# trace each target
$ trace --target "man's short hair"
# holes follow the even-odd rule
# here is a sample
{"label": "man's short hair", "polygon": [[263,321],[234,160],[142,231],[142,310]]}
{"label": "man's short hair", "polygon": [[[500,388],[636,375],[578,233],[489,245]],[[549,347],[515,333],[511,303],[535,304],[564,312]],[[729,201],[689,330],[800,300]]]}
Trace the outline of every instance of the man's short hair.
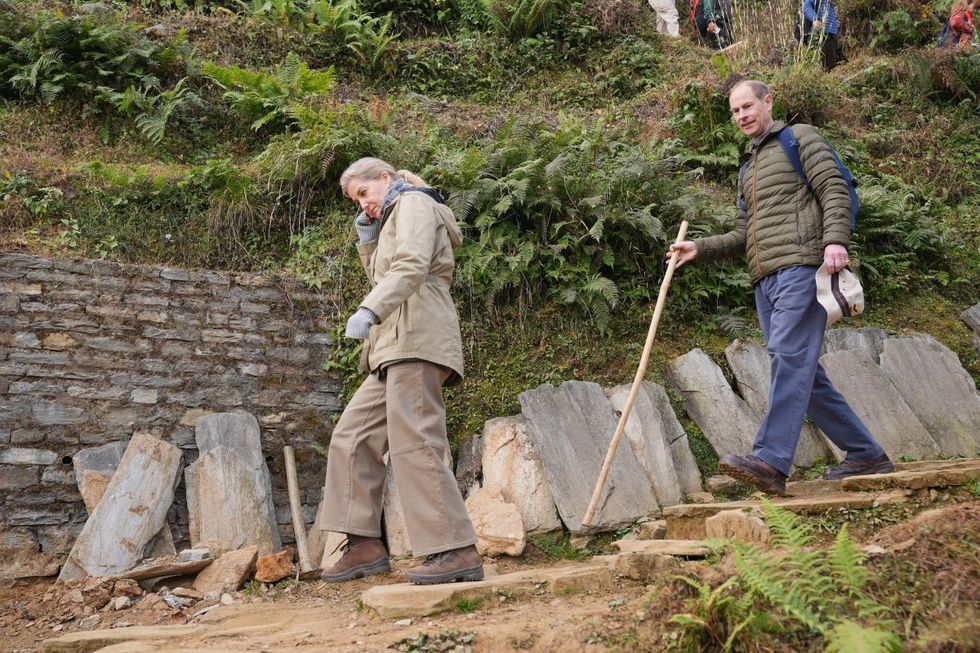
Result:
{"label": "man's short hair", "polygon": [[767,94],[772,96],[773,92],[770,86],[764,82],[757,80],[742,80],[735,85],[731,90],[730,95],[734,93],[739,88],[743,86],[749,86],[752,90],[753,94],[760,100],[764,100]]}

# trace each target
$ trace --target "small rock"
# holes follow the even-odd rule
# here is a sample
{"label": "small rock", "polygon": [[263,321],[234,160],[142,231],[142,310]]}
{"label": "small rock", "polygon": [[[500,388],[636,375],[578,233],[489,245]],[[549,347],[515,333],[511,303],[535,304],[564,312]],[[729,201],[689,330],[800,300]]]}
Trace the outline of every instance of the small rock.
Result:
{"label": "small rock", "polygon": [[722,492],[731,493],[737,490],[738,486],[738,482],[734,479],[725,475],[715,475],[708,478],[705,483],[705,486],[708,491],[714,493]]}
{"label": "small rock", "polygon": [[208,559],[212,557],[211,551],[206,548],[196,548],[192,549],[183,549],[178,555],[178,562],[190,562],[204,560]]}
{"label": "small rock", "polygon": [[234,605],[235,601],[234,597],[228,593],[223,593],[220,598],[220,603],[224,605]]}
{"label": "small rock", "polygon": [[90,630],[98,626],[101,620],[101,616],[97,614],[93,614],[82,619],[79,623],[79,630]]}
{"label": "small rock", "polygon": [[192,599],[186,598],[181,598],[169,592],[162,597],[165,603],[173,609],[181,609],[189,606],[196,602]]}
{"label": "small rock", "polygon": [[272,583],[292,575],[295,570],[289,550],[284,550],[277,553],[258,557],[256,567],[255,579],[264,583]]}
{"label": "small rock", "polygon": [[640,523],[637,532],[636,539],[643,540],[657,540],[666,538],[666,520],[654,520]]}
{"label": "small rock", "polygon": [[120,579],[115,582],[112,593],[113,598],[114,597],[128,596],[126,597],[134,598],[142,595],[143,593],[142,589],[136,581],[131,579]]}
{"label": "small rock", "polygon": [[693,503],[711,503],[715,501],[715,497],[709,492],[694,492],[687,495],[688,500]]}
{"label": "small rock", "polygon": [[519,556],[523,553],[526,543],[523,519],[517,506],[504,500],[497,486],[478,488],[465,502],[466,509],[471,519],[478,538],[476,546],[481,555],[492,556],[504,555]]}
{"label": "small rock", "polygon": [[162,23],[158,23],[144,29],[144,33],[150,36],[165,37],[171,37],[174,33],[173,28],[167,26]]}
{"label": "small rock", "polygon": [[120,611],[126,609],[130,607],[132,603],[131,599],[127,596],[120,596],[113,599],[111,603],[112,609],[115,611]]}
{"label": "small rock", "polygon": [[878,545],[866,545],[861,547],[865,554],[869,557],[874,557],[886,554],[888,552],[884,548]]}
{"label": "small rock", "polygon": [[203,599],[203,595],[199,592],[190,588],[178,587],[173,590],[173,594],[178,597],[192,599],[196,601]]}
{"label": "small rock", "polygon": [[194,583],[194,589],[205,594],[212,591],[217,592],[224,592],[236,590],[243,585],[248,578],[252,576],[255,570],[258,547],[253,545],[242,549],[225,553],[198,575]]}
{"label": "small rock", "polygon": [[768,526],[759,516],[735,509],[721,511],[704,520],[706,537],[710,538],[731,539],[766,546],[770,538],[770,531]]}
{"label": "small rock", "polygon": [[395,622],[395,626],[406,627],[412,625],[412,619],[402,619]]}

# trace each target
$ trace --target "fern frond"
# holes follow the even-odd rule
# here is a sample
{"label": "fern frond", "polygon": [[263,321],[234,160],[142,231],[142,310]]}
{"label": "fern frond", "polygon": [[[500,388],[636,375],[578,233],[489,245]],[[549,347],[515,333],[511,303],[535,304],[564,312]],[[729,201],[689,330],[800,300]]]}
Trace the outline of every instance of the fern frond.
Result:
{"label": "fern frond", "polygon": [[863,626],[853,621],[845,619],[838,622],[826,637],[826,653],[897,653],[902,650],[901,641],[897,634]]}

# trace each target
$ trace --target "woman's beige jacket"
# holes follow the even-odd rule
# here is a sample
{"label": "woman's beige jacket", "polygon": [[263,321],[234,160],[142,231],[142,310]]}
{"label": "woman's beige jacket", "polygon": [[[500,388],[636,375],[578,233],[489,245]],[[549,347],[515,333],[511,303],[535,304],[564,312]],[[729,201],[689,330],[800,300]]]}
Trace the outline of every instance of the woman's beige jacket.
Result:
{"label": "woman's beige jacket", "polygon": [[360,304],[376,314],[382,321],[371,328],[362,356],[362,367],[371,372],[383,371],[386,366],[397,361],[422,360],[438,364],[454,371],[445,384],[454,385],[463,378],[463,361],[458,317],[450,294],[455,262],[453,250],[462,243],[462,234],[451,209],[421,192],[408,190],[402,193],[386,210],[378,240],[358,245],[360,258],[373,288]]}

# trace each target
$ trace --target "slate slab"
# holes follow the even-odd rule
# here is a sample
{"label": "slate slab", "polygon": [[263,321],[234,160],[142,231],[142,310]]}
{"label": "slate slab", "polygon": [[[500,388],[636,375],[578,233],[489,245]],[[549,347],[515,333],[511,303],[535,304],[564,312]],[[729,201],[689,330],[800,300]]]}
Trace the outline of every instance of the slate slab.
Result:
{"label": "slate slab", "polygon": [[667,376],[670,383],[684,395],[686,411],[698,425],[719,456],[730,454],[746,454],[750,452],[760,422],[747,403],[735,394],[720,368],[701,349],[697,348],[669,362]]}
{"label": "slate slab", "polygon": [[822,350],[822,354],[844,351],[865,351],[877,364],[883,347],[883,342],[890,337],[890,333],[884,330],[875,328],[841,328],[828,330],[825,335]]}
{"label": "slate slab", "polygon": [[117,576],[124,579],[140,580],[194,574],[209,566],[214,560],[210,557],[204,559],[189,561],[181,561],[170,557],[151,560]]}
{"label": "slate slab", "polygon": [[852,408],[892,459],[896,460],[909,455],[915,459],[934,458],[941,452],[939,446],[907,404],[897,389],[866,351],[855,350],[835,352],[823,355],[820,360],[833,384],[844,396]]}
{"label": "slate slab", "polygon": [[[95,507],[101,499],[122,458],[128,443],[122,440],[97,447],[80,450],[73,457],[73,464],[77,484],[88,513],[91,515]],[[165,524],[149,544],[145,556],[151,558],[174,556],[176,551],[170,526]]]}
{"label": "slate slab", "polygon": [[[770,358],[765,348],[759,342],[736,339],[725,350],[726,359],[733,372],[740,392],[748,405],[752,409],[760,423],[768,409],[768,397],[771,386]],[[804,422],[793,463],[801,467],[809,467],[832,458],[832,453],[824,441],[824,437],[816,426],[808,422]]]}
{"label": "slate slab", "polygon": [[191,545],[210,549],[215,555],[253,545],[257,545],[260,554],[272,553],[283,548],[275,517],[269,472],[262,452],[258,421],[252,414],[238,413],[216,413],[203,416],[197,421],[195,435],[200,454],[198,460],[187,468],[185,473]]}
{"label": "slate slab", "polygon": [[980,303],[978,303],[973,306],[963,311],[960,315],[961,319],[972,329],[977,336],[980,336]]}
{"label": "slate slab", "polygon": [[931,336],[922,334],[908,337],[895,337],[885,340],[880,360],[882,370],[920,421],[940,446],[940,452],[946,455],[975,456],[980,450],[980,395],[971,376],[961,365],[957,355]]}
{"label": "slate slab", "polygon": [[142,558],[147,544],[165,524],[166,516],[174,497],[174,489],[179,476],[182,455],[179,448],[147,434],[137,433],[132,438],[107,488],[103,499],[98,502],[75,542],[59,576],[60,581],[74,580],[88,576],[108,576],[131,570]]}
{"label": "slate slab", "polygon": [[[624,431],[625,438],[645,472],[660,506],[673,505],[683,502],[685,492],[676,469],[668,437],[665,431],[673,426],[665,417],[649,392],[644,382],[639,389]],[[625,407],[631,388],[631,383],[610,388],[607,392],[610,402],[619,417]],[[670,412],[671,421],[676,422],[676,417]]]}
{"label": "slate slab", "polygon": [[618,446],[592,527],[583,527],[582,521],[618,421],[613,409],[601,387],[595,383],[567,380],[558,387],[547,384],[520,394],[519,398],[523,411],[532,427],[529,431],[539,454],[562,520],[573,533],[613,529],[631,522],[637,518],[658,512],[659,508],[645,473],[629,446]]}
{"label": "slate slab", "polygon": [[521,415],[490,420],[485,423],[481,439],[482,445],[482,458],[481,465],[484,488],[498,488],[504,501],[515,505],[520,513],[526,531],[532,533],[547,532],[560,529],[561,525],[543,465],[529,433],[530,423]]}

